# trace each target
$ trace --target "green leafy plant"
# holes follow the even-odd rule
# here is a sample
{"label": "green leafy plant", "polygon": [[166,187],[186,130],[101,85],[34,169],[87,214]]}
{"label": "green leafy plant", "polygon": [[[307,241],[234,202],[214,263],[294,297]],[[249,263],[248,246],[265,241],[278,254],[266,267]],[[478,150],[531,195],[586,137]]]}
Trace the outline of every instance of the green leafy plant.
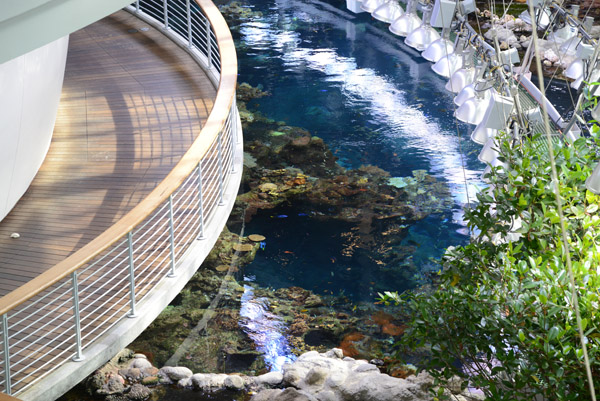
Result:
{"label": "green leafy plant", "polygon": [[[599,143],[595,137],[580,138],[571,145],[557,143],[554,148],[560,184],[553,183],[544,139],[540,137],[526,138],[516,147],[513,138],[502,135],[499,139],[500,159],[507,167],[494,167],[488,176],[491,188],[478,194],[478,204],[466,212],[466,221],[475,235],[469,245],[448,250],[443,258],[437,291],[412,294],[406,304],[412,314],[412,321],[402,340],[403,345],[412,349],[425,347],[430,352],[424,367],[442,384],[456,374],[469,380],[471,386],[482,388],[489,400],[533,400],[537,396],[550,400],[586,400],[590,398],[565,261],[566,251],[562,244],[553,185],[559,185],[565,215],[569,244],[585,335],[594,379],[600,381],[599,351],[600,337],[600,197],[586,190],[585,181],[600,158],[597,153]],[[400,302],[400,297],[381,293],[381,303]]]}

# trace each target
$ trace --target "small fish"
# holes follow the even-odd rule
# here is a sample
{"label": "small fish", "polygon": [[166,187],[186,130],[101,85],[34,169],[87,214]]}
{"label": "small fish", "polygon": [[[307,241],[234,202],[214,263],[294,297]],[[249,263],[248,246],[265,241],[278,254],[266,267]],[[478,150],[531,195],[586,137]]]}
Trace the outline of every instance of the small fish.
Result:
{"label": "small fish", "polygon": [[294,254],[294,252],[293,251],[289,251],[287,250],[283,252],[286,254]]}
{"label": "small fish", "polygon": [[302,313],[307,312],[309,311],[306,309],[302,309],[301,312],[304,312]]}
{"label": "small fish", "polygon": [[351,268],[348,268],[345,270],[350,271],[351,271]]}
{"label": "small fish", "polygon": [[264,250],[266,246],[266,242],[262,241],[259,245],[261,250]]}
{"label": "small fish", "polygon": [[326,92],[329,90],[325,89],[321,89],[320,92]]}
{"label": "small fish", "polygon": [[368,191],[367,190],[366,188],[360,188],[359,191],[364,192]]}
{"label": "small fish", "polygon": [[332,270],[331,274],[332,278],[334,276],[334,272]]}
{"label": "small fish", "polygon": [[336,263],[336,261],[337,261],[335,257],[331,257],[331,259],[330,257],[331,263]]}
{"label": "small fish", "polygon": [[376,283],[372,281],[372,282],[369,283],[372,285],[374,285]]}
{"label": "small fish", "polygon": [[278,215],[275,217],[280,218],[287,218],[288,216],[283,214],[282,215]]}
{"label": "small fish", "polygon": [[309,216],[305,213],[298,213],[298,216],[302,217],[307,216]]}

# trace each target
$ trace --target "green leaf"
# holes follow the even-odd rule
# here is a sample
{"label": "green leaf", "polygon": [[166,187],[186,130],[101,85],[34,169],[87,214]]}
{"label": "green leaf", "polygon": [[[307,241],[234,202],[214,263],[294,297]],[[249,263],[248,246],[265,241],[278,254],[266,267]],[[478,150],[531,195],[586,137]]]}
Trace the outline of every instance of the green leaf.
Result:
{"label": "green leaf", "polygon": [[522,329],[519,329],[518,334],[519,340],[522,342],[524,342],[525,339],[525,335]]}
{"label": "green leaf", "polygon": [[586,213],[591,214],[595,213],[598,209],[598,204],[590,204],[586,209]]}
{"label": "green leaf", "polygon": [[527,206],[528,203],[526,199],[525,198],[523,193],[521,193],[519,197],[518,205],[521,206]]}
{"label": "green leaf", "polygon": [[558,336],[560,332],[560,330],[558,327],[554,326],[549,330],[548,335],[548,341],[551,341],[555,340]]}

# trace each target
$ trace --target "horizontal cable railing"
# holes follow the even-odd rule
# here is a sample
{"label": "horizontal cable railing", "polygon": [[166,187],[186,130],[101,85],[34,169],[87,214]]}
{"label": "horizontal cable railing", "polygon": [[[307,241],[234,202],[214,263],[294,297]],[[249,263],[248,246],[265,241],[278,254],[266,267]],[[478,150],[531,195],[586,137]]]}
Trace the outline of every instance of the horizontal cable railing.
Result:
{"label": "horizontal cable railing", "polygon": [[234,169],[234,152],[241,137],[238,132],[238,116],[235,104],[235,88],[237,73],[237,59],[229,30],[218,10],[210,0],[138,0],[126,9],[161,30],[194,58],[218,87],[213,109],[194,143],[165,179],[139,204],[118,222],[81,249],[33,280],[0,299],[0,391],[9,394],[18,394],[66,362],[85,360],[85,349],[123,318],[136,316],[136,307],[162,279],[178,275],[177,266],[193,243],[204,238],[207,224],[211,224],[219,206],[223,204],[224,190]]}

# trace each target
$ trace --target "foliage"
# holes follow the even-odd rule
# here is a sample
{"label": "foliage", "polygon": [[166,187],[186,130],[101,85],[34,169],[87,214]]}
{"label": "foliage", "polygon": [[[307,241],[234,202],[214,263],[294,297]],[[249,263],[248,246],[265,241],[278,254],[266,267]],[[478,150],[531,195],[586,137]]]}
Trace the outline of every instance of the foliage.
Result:
{"label": "foliage", "polygon": [[[469,228],[478,233],[467,246],[446,250],[438,290],[428,293],[411,294],[408,304],[414,317],[402,341],[404,345],[413,348],[427,346],[431,357],[425,362],[426,368],[442,383],[454,375],[470,378],[471,385],[483,389],[490,400],[532,400],[537,395],[549,400],[583,400],[590,399],[562,243],[555,197],[552,189],[551,170],[544,138],[538,137],[523,140],[521,146],[515,146],[508,137],[499,138],[501,159],[508,167],[494,167],[488,177],[491,189],[478,193],[478,204],[465,213]],[[579,139],[571,146],[555,145],[556,161],[579,303],[593,375],[600,385],[600,321],[599,300],[600,278],[600,219],[599,215],[600,197],[586,190],[585,183],[598,159],[598,141],[593,137]],[[511,242],[504,240],[518,219],[523,223],[516,231],[521,237]],[[381,303],[400,301],[383,293]]]}

